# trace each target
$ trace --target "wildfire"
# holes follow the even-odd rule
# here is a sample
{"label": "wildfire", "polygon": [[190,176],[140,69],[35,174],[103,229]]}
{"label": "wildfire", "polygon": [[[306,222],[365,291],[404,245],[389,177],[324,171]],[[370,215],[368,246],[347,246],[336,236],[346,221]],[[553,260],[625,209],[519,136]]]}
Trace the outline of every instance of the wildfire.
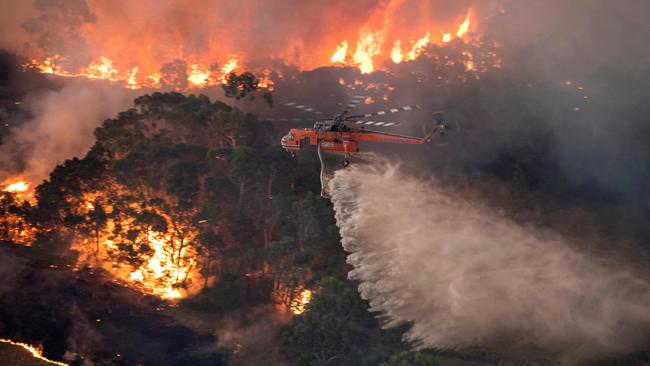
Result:
{"label": "wildfire", "polygon": [[[389,28],[390,22],[387,14],[382,26],[373,28],[367,24],[362,27],[359,33],[355,51],[351,60],[346,59],[348,44],[347,40],[342,41],[337,47],[329,60],[333,63],[345,63],[357,66],[362,73],[369,73],[375,70],[374,59],[382,55],[385,40],[391,38],[391,34],[386,30]],[[451,42],[454,33],[450,32],[440,32],[436,34],[443,34],[437,43],[431,36],[432,32],[428,31],[423,36],[410,42],[410,46],[403,51],[403,45],[408,44],[400,39],[394,40],[390,53],[390,59],[393,63],[398,64],[404,61],[416,59],[424,50],[429,45],[433,43],[439,44],[443,44]],[[471,8],[464,20],[457,28],[455,36],[463,41],[471,26]]]}
{"label": "wildfire", "polygon": [[357,43],[356,50],[352,58],[354,63],[358,65],[359,69],[362,73],[369,73],[374,70],[373,57],[379,55],[381,52],[381,47],[384,39],[383,34],[379,31],[374,31],[367,27],[365,27],[361,30],[359,39]]}
{"label": "wildfire", "polygon": [[31,189],[31,185],[24,177],[19,176],[5,180],[0,186],[0,190],[12,193],[19,200],[26,200],[32,202],[34,197],[33,194],[33,190]]}
{"label": "wildfire", "polygon": [[10,184],[4,188],[5,191],[12,192],[12,193],[19,192],[24,192],[28,190],[30,185],[26,182],[22,181],[20,181]]}
{"label": "wildfire", "polygon": [[224,85],[227,81],[227,76],[233,71],[238,68],[239,63],[237,54],[230,57],[230,58],[221,69],[221,76],[220,80]]}
{"label": "wildfire", "polygon": [[391,59],[394,63],[398,64],[402,62],[403,58],[401,50],[401,41],[397,40],[399,41],[395,41],[394,46],[391,52]]}
{"label": "wildfire", "polygon": [[47,363],[54,365],[65,366],[69,366],[68,364],[61,362],[51,360],[43,356],[41,348],[30,345],[25,343],[13,341],[8,339],[0,339],[0,342],[9,344],[21,347],[28,352],[35,358],[39,359]]}
{"label": "wildfire", "polygon": [[184,297],[179,285],[190,275],[195,262],[194,258],[187,256],[188,248],[180,248],[179,261],[174,262],[165,249],[169,250],[166,244],[171,240],[170,235],[161,235],[149,230],[148,235],[148,241],[152,244],[154,253],[145,265],[129,274],[129,280],[139,283],[156,295],[164,299],[178,299]]}
{"label": "wildfire", "polygon": [[[100,192],[87,192],[80,199],[72,198],[72,203],[77,209],[77,214],[87,218],[92,233],[74,241],[73,249],[79,253],[79,266],[87,265],[101,267],[109,271],[119,283],[124,283],[141,291],[167,300],[174,301],[198,293],[209,280],[202,275],[197,246],[197,230],[183,217],[177,217],[168,212],[152,207],[143,207],[136,203],[132,203],[125,207],[116,207]],[[139,218],[142,214],[157,217],[158,226],[143,225]],[[95,226],[94,217],[105,217],[105,226]],[[114,182],[109,188],[118,191],[122,189]],[[132,213],[128,215],[122,214],[126,211]]]}
{"label": "wildfire", "polygon": [[[147,74],[141,72],[141,68],[137,66],[123,69],[119,69],[114,65],[114,61],[108,57],[102,56],[98,60],[75,72],[66,70],[62,65],[67,61],[58,54],[41,60],[34,59],[23,65],[23,69],[31,69],[43,73],[66,77],[82,77],[90,79],[105,80],[123,83],[128,89],[139,89],[144,87],[155,88],[161,88],[162,73],[158,71]],[[227,75],[239,68],[239,55],[231,55],[221,68],[199,63],[188,64],[185,70],[174,70],[180,75],[185,74],[188,85],[195,87],[202,87],[218,85],[226,82]]]}
{"label": "wildfire", "polygon": [[348,44],[347,40],[345,40],[339,45],[338,45],[336,50],[332,56],[331,58],[331,62],[334,63],[344,63],[346,59],[347,54]]}
{"label": "wildfire", "polygon": [[430,42],[430,34],[426,32],[426,35],[420,39],[417,40],[413,45],[408,55],[409,60],[413,60],[422,53],[423,48],[427,46]]}
{"label": "wildfire", "polygon": [[300,293],[298,297],[292,302],[290,306],[291,312],[295,315],[299,315],[303,313],[306,309],[307,305],[311,302],[313,294],[312,290],[307,289],[303,289]]}
{"label": "wildfire", "polygon": [[459,38],[462,38],[468,31],[471,24],[471,10],[470,10],[462,24],[459,27],[457,33],[456,33]]}
{"label": "wildfire", "polygon": [[[88,78],[95,79],[103,79],[112,81],[116,81],[121,80],[118,71],[114,68],[112,60],[106,57],[102,57],[98,63],[94,63],[90,65],[84,70],[80,74],[80,76],[84,76]],[[126,78],[128,81],[128,76]]]}
{"label": "wildfire", "polygon": [[194,85],[199,86],[206,84],[210,76],[210,70],[201,65],[197,64],[191,64],[190,67],[191,71],[188,77],[188,81]]}
{"label": "wildfire", "polygon": [[[223,29],[207,32],[197,39],[208,41],[200,47],[196,47],[197,40],[188,36],[184,25],[161,22],[156,19],[147,19],[147,28],[138,30],[139,39],[135,39],[133,34],[122,30],[125,20],[109,12],[109,7],[93,3],[101,21],[83,26],[81,37],[94,46],[86,56],[92,61],[81,66],[63,47],[57,54],[36,47],[24,53],[32,61],[22,66],[44,73],[67,77],[80,77],[113,81],[131,89],[170,87],[180,91],[191,88],[215,86],[225,82],[229,73],[243,67],[255,73],[271,65],[264,60],[278,60],[302,70],[335,64],[357,67],[362,73],[370,73],[390,62],[397,64],[417,58],[432,44],[443,45],[458,39],[469,44],[471,31],[477,29],[473,9],[456,9],[460,16],[453,21],[432,18],[423,13],[411,22],[404,22],[401,10],[407,10],[411,15],[426,7],[423,1],[386,0],[377,4],[358,27],[327,16],[322,17],[328,31],[309,35],[309,42],[301,35],[289,37],[283,45],[255,44],[254,48],[248,41],[234,42],[228,36],[230,31],[226,24]],[[197,24],[190,24],[200,33],[205,29],[199,23],[212,17],[193,17]],[[161,34],[169,36],[169,40],[161,38]],[[198,10],[188,9],[190,13]]]}

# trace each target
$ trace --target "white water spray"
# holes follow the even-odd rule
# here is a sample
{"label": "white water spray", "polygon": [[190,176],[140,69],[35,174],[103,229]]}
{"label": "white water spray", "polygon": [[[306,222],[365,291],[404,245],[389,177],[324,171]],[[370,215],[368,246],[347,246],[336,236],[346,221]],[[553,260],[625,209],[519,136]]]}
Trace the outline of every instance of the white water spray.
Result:
{"label": "white water spray", "polygon": [[416,178],[385,162],[379,161],[369,165],[356,165],[336,172],[329,185],[344,248],[349,253],[348,262],[355,267],[349,277],[360,282],[359,290],[363,298],[370,301],[371,309],[386,318],[387,328],[407,321],[413,324],[404,337],[417,347],[456,348],[471,346],[503,347],[532,345],[575,357],[606,355],[635,350],[648,344],[650,337],[650,285],[629,272],[576,251],[561,238],[529,227],[522,227],[487,207],[465,200],[462,195],[445,189],[434,179]]}

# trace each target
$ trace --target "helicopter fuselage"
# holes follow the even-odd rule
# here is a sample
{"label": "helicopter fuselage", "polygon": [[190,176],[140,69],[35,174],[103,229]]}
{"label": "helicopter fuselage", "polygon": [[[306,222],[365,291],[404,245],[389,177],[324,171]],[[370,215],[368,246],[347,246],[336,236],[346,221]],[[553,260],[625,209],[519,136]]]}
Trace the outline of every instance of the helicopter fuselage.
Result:
{"label": "helicopter fuselage", "polygon": [[294,153],[302,150],[308,145],[313,145],[320,146],[320,150],[338,152],[347,154],[359,152],[359,142],[385,142],[407,144],[425,144],[430,138],[439,128],[434,128],[430,133],[423,137],[415,137],[370,130],[360,126],[352,125],[331,123],[330,121],[319,121],[314,126],[314,128],[292,129],[281,140],[282,147],[287,151]]}

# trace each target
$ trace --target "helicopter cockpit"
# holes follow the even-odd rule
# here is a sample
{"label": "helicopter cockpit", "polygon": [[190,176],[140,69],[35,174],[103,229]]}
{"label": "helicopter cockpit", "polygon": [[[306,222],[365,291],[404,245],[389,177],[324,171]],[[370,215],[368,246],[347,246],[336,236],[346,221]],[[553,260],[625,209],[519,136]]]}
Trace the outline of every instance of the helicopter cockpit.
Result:
{"label": "helicopter cockpit", "polygon": [[319,121],[314,124],[314,130],[318,132],[344,132],[349,130],[348,126],[344,124],[340,124],[334,123],[330,121]]}

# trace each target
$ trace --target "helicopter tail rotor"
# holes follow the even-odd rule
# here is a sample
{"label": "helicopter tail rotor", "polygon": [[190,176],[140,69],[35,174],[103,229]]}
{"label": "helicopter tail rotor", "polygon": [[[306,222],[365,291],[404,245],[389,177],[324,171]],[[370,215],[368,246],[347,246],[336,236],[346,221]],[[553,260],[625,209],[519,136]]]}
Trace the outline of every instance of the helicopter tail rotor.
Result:
{"label": "helicopter tail rotor", "polygon": [[434,112],[434,118],[436,127],[439,131],[435,136],[435,137],[432,141],[438,146],[446,146],[450,144],[449,137],[449,132],[458,132],[459,126],[456,121],[451,121],[445,116],[444,112]]}

